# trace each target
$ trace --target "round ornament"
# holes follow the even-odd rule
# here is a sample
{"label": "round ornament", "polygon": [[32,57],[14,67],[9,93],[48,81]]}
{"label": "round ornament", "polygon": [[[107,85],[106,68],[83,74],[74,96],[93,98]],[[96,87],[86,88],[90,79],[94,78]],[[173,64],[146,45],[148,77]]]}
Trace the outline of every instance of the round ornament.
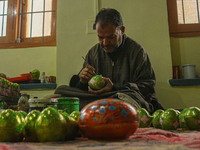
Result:
{"label": "round ornament", "polygon": [[141,128],[145,128],[150,127],[150,126],[152,122],[153,117],[151,116],[147,110],[143,108],[139,108],[138,110],[137,108],[137,111],[139,115],[140,124],[139,127]]}
{"label": "round ornament", "polygon": [[35,124],[37,119],[40,114],[40,111],[36,110],[32,110],[34,111],[29,112],[25,119],[24,124],[24,133],[25,141],[35,142],[38,141],[37,135],[36,133]]}
{"label": "round ornament", "polygon": [[179,117],[179,124],[181,129],[182,127],[182,130],[188,130],[188,127],[186,123],[185,118],[186,113],[188,110],[188,108],[186,108],[180,112]]}
{"label": "round ornament", "polygon": [[92,89],[97,90],[101,89],[105,86],[105,82],[102,75],[97,75],[93,76],[89,81],[88,84]]}
{"label": "round ornament", "polygon": [[66,119],[55,109],[51,107],[48,107],[43,110],[39,116],[35,124],[36,133],[39,141],[41,142],[60,141],[64,141],[66,136],[65,134],[66,132]]}
{"label": "round ornament", "polygon": [[18,115],[14,110],[8,109],[0,113],[0,142],[17,142],[22,141],[23,137],[23,126],[21,118]]}
{"label": "round ornament", "polygon": [[200,109],[197,107],[190,107],[185,113],[184,119],[188,128],[191,130],[200,130]]}
{"label": "round ornament", "polygon": [[172,108],[170,108],[166,110],[165,109],[164,114],[163,112],[160,118],[160,123],[162,127],[162,129],[167,130],[176,130],[179,126],[179,120],[178,115],[179,117],[180,112]]}
{"label": "round ornament", "polygon": [[92,139],[99,139],[108,140],[119,139],[123,139],[127,138],[135,132],[139,126],[139,122],[137,110],[131,105],[118,99],[109,98],[107,99],[101,99],[93,102],[85,106],[82,110],[79,116],[78,120],[78,124],[81,132],[83,136]]}
{"label": "round ornament", "polygon": [[162,114],[164,111],[164,110],[159,109],[155,111],[152,116],[153,116],[153,120],[152,121],[153,127],[161,129],[162,127],[160,123],[160,118]]}

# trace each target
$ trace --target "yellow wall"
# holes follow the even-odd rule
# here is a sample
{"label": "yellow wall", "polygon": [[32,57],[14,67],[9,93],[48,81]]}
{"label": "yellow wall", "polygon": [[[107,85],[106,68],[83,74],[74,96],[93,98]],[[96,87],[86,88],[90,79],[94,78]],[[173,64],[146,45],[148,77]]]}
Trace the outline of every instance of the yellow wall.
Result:
{"label": "yellow wall", "polygon": [[23,73],[28,73],[37,68],[38,69],[42,72],[45,72],[47,76],[48,75],[56,75],[56,47],[36,47],[34,48],[29,48],[9,49],[0,49],[0,73],[4,73],[8,76],[6,77],[18,77]]}
{"label": "yellow wall", "polygon": [[[171,38],[171,45],[172,59],[173,65],[179,65],[180,67],[180,69],[182,69],[182,65],[187,64],[195,64],[196,66],[196,71],[197,77],[200,77],[200,42],[200,37],[190,37],[186,38]],[[182,74],[182,71],[181,72]]]}
{"label": "yellow wall", "polygon": [[[195,64],[196,66],[196,74],[199,79],[200,75],[200,58],[199,60],[200,52],[200,37],[188,37],[186,38],[172,38],[170,39],[171,43],[172,63],[174,65],[179,65],[180,67],[181,74],[181,78],[183,78],[182,67],[182,65],[187,64]],[[200,107],[200,86],[193,86],[175,87],[171,87],[169,88],[168,86],[158,85],[157,88],[160,92],[158,92],[158,96],[163,98],[164,99],[168,100],[168,104],[163,104],[169,107],[182,108],[193,106],[195,106]],[[163,103],[167,103],[165,100]]]}

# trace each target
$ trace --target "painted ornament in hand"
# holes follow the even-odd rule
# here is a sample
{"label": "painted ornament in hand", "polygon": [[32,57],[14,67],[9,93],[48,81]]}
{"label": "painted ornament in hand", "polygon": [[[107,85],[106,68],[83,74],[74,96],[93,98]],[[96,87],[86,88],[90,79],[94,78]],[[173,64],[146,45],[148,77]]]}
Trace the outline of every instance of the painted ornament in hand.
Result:
{"label": "painted ornament in hand", "polygon": [[97,75],[93,76],[89,81],[88,84],[93,90],[98,90],[102,89],[105,85],[105,82],[102,75]]}
{"label": "painted ornament in hand", "polygon": [[123,139],[127,138],[134,133],[139,126],[138,114],[136,109],[131,105],[118,99],[109,98],[107,99],[101,99],[93,102],[85,106],[82,110],[79,116],[78,122],[80,130],[83,136],[92,139],[105,139],[109,140],[116,139]]}

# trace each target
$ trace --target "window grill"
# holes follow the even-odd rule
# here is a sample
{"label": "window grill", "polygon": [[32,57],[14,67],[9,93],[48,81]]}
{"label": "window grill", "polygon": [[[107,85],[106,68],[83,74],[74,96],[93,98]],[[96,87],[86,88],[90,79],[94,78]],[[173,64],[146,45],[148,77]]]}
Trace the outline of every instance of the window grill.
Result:
{"label": "window grill", "polygon": [[28,4],[31,4],[30,11],[24,12],[23,13],[23,8],[21,7],[23,7],[22,3],[23,5],[23,0],[21,0],[20,3],[20,14],[18,15],[20,15],[19,19],[20,17],[19,24],[19,34],[17,42],[19,43],[21,42],[20,38],[21,40],[21,35],[20,31],[21,32],[22,16],[23,15],[30,15],[30,25],[29,27],[25,26],[30,29],[27,29],[28,33],[29,31],[29,37],[31,42],[33,37],[34,37],[33,34],[33,15],[36,14],[43,14],[42,19],[42,32],[40,37],[42,37],[42,41],[44,41],[45,33],[44,34],[45,28],[45,14],[50,13],[56,12],[56,10],[45,10],[46,6],[46,1],[50,1],[48,0],[43,0],[43,10],[41,11],[34,11],[34,0],[29,0],[30,3]]}
{"label": "window grill", "polygon": [[7,16],[7,11],[8,5],[7,4],[7,0],[4,0],[0,1],[0,37],[6,36],[6,30],[7,18],[6,20]]}
{"label": "window grill", "polygon": [[200,1],[198,0],[176,0],[177,5],[178,17],[178,23],[181,24],[195,24],[200,23],[200,13],[199,9]]}

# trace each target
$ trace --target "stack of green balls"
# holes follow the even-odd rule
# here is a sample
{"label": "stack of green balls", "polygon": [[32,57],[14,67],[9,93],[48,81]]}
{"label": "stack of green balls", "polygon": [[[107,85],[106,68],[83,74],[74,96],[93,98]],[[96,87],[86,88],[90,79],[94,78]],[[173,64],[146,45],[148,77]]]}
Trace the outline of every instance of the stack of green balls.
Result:
{"label": "stack of green balls", "polygon": [[41,112],[37,110],[33,110],[27,114],[25,113],[27,112],[19,111],[15,111],[10,109],[4,110],[4,111],[0,113],[0,142],[20,142],[24,141],[33,142],[59,142],[73,139],[77,136],[79,131],[78,124],[78,119],[80,112],[78,111],[74,111],[70,114],[67,114],[67,113],[63,111],[61,112],[51,107],[47,107],[49,108],[46,108]]}

